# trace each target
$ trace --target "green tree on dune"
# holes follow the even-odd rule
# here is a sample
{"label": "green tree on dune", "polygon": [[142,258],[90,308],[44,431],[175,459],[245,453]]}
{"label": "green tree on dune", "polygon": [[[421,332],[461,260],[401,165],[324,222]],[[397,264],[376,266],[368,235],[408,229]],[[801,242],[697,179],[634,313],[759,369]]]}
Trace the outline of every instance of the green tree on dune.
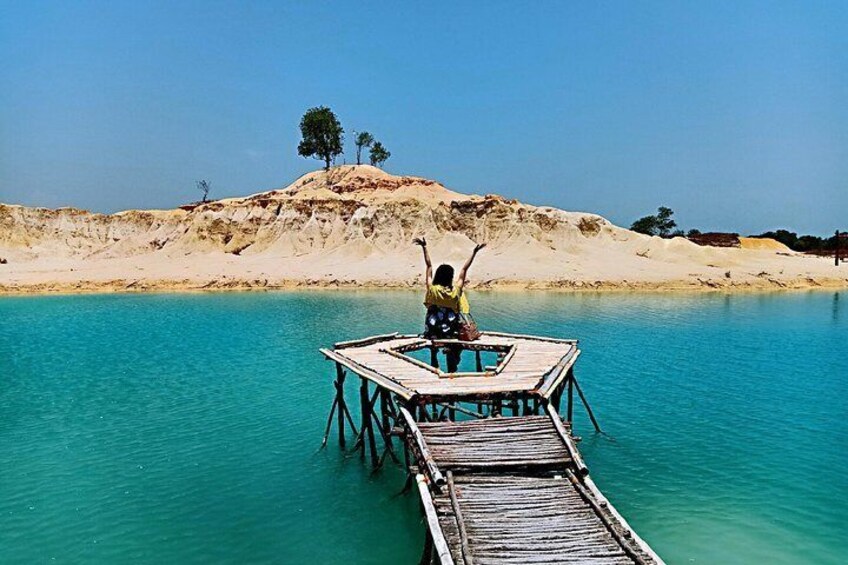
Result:
{"label": "green tree on dune", "polygon": [[660,206],[656,215],[646,216],[639,219],[632,224],[630,230],[647,235],[665,237],[682,235],[682,232],[672,232],[677,226],[676,222],[672,219],[674,212],[669,207]]}
{"label": "green tree on dune", "polygon": [[320,106],[307,110],[300,123],[302,138],[298,146],[298,154],[304,157],[311,157],[325,161],[325,171],[329,169],[331,161],[343,151],[344,130],[336,116],[328,107]]}
{"label": "green tree on dune", "polygon": [[205,180],[196,181],[196,186],[198,190],[202,192],[203,195],[202,200],[203,203],[206,203],[208,199],[208,195],[211,189],[211,185]]}
{"label": "green tree on dune", "polygon": [[392,154],[385,148],[381,142],[377,141],[373,143],[370,149],[370,163],[375,166],[382,167],[382,165]]}
{"label": "green tree on dune", "polygon": [[373,135],[368,132],[364,131],[356,134],[355,138],[356,152],[356,164],[359,165],[361,164],[361,155],[363,147],[371,147],[375,140],[374,139]]}

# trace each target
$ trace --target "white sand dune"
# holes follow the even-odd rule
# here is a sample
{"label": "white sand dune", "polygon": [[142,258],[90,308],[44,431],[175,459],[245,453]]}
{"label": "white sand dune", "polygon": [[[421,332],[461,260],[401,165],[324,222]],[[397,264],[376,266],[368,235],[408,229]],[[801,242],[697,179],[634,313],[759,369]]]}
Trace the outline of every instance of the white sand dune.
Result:
{"label": "white sand dune", "polygon": [[594,289],[726,289],[848,287],[848,267],[834,267],[832,260],[795,254],[779,244],[743,241],[742,249],[701,247],[681,238],[668,240],[640,235],[614,225],[597,215],[527,205],[494,195],[481,196],[456,193],[433,181],[415,177],[399,177],[365,165],[340,167],[306,174],[287,188],[203,204],[191,210],[129,211],[108,215],[67,208],[54,210],[0,204],[0,257],[8,261],[0,267],[0,292],[52,292],[164,289],[269,288],[296,286],[408,286],[420,283],[422,268],[420,249],[410,243],[414,237],[426,236],[435,261],[461,264],[477,240],[490,244],[474,265],[471,282],[479,287]]}

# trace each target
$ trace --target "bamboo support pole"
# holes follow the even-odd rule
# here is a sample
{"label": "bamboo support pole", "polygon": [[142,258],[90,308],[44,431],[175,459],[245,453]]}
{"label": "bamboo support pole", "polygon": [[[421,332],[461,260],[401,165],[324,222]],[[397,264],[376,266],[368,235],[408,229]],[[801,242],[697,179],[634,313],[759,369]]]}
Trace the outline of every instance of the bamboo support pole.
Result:
{"label": "bamboo support pole", "polygon": [[343,387],[345,378],[345,372],[343,368],[340,364],[336,363],[336,370],[337,378],[335,382],[337,405],[338,403],[338,423],[337,421],[339,440],[339,445],[344,449],[346,441],[344,429],[344,413],[346,409],[344,397],[344,391]]}
{"label": "bamboo support pole", "polygon": [[380,388],[380,403],[382,423],[384,430],[390,430],[389,397],[388,399],[389,393],[387,390]]}
{"label": "bamboo support pole", "polygon": [[553,394],[550,396],[550,401],[558,413],[560,409],[562,396],[564,391],[564,384],[560,383],[555,389]]}
{"label": "bamboo support pole", "polygon": [[[454,403],[452,407],[455,411],[471,416],[481,419],[487,417],[481,412],[476,412],[464,407],[458,403]],[[445,404],[441,403],[436,403],[441,406],[445,406]],[[482,406],[479,402],[477,406]]]}
{"label": "bamboo support pole", "polygon": [[[338,403],[338,399],[334,398],[329,415],[327,421],[321,447],[323,448],[326,446],[332,423],[333,416],[336,410]],[[343,432],[343,428],[341,426],[339,428],[342,432],[340,435],[340,442],[343,448],[343,441],[344,437]],[[342,411],[339,411],[340,416]]]}
{"label": "bamboo support pole", "polygon": [[337,423],[339,443],[341,448],[344,449],[346,445],[345,426],[345,420],[348,423],[354,435],[357,436],[358,432],[346,403],[344,395],[344,388],[345,372],[341,366],[337,363],[337,378],[334,382],[335,395],[331,409],[328,417],[322,442],[322,448],[325,447],[329,436],[332,424],[333,416],[337,415]]}
{"label": "bamboo support pole", "polygon": [[[373,426],[372,407],[369,401],[368,380],[361,377],[360,393],[360,397],[362,413],[362,424],[363,434],[367,436],[368,447],[371,457],[372,465],[376,466],[378,462],[378,457]],[[363,458],[365,454],[365,447],[363,444]]]}
{"label": "bamboo support pole", "polygon": [[399,463],[400,462],[394,450],[390,427],[383,427],[383,425],[372,409],[372,418],[373,422],[377,427],[379,433],[384,442],[384,451],[379,461],[378,467],[382,466],[382,462],[384,461],[386,454],[390,455],[395,463]]}
{"label": "bamboo support pole", "polygon": [[594,415],[592,410],[583,393],[572,371],[570,380],[574,385],[583,404],[586,409],[590,419],[593,425],[597,432],[602,433],[602,431]]}

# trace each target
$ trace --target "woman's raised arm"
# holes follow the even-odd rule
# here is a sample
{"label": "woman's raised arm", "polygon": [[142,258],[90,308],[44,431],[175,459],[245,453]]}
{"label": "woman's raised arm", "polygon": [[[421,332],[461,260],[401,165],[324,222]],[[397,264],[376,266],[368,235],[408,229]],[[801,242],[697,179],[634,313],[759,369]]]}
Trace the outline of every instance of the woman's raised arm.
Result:
{"label": "woman's raised arm", "polygon": [[471,265],[478,252],[483,249],[487,245],[484,243],[476,244],[476,245],[471,255],[462,268],[458,276],[457,285],[458,294],[461,294],[466,281],[467,272]]}
{"label": "woman's raised arm", "polygon": [[413,240],[413,243],[422,247],[425,263],[426,268],[425,273],[425,282],[428,289],[430,285],[432,278],[432,265],[427,246],[426,240],[422,237],[423,238],[417,238]]}

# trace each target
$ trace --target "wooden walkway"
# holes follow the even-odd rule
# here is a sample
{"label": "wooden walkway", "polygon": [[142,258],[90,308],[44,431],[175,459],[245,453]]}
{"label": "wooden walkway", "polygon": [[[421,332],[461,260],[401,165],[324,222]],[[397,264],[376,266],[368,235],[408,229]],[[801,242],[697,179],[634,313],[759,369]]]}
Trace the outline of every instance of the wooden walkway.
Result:
{"label": "wooden walkway", "polygon": [[428,525],[428,542],[422,563],[473,565],[566,564],[654,564],[663,562],[615,510],[594,485],[566,426],[552,409],[547,415],[459,422],[416,423],[409,412],[404,413],[408,441],[416,456],[418,488]]}
{"label": "wooden walkway", "polygon": [[[630,527],[596,487],[570,433],[575,390],[597,432],[601,430],[573,372],[579,354],[578,341],[485,331],[478,341],[429,340],[415,335],[388,334],[335,344],[333,349],[320,349],[324,356],[335,363],[335,395],[325,428],[324,446],[335,420],[341,448],[345,448],[347,428],[354,434],[353,450],[368,456],[376,469],[389,458],[400,464],[401,456],[395,442],[402,436],[406,465],[417,484],[428,527],[422,564],[438,565],[601,564],[659,564],[664,563]],[[475,356],[476,371],[450,373],[442,371],[437,353],[445,348],[460,349]],[[355,423],[344,392],[348,371],[359,378],[359,426]],[[496,363],[485,365],[481,352],[495,352]],[[564,419],[558,414],[561,400],[565,399]],[[429,364],[410,353],[422,351]],[[469,416],[480,419],[456,421]]]}

